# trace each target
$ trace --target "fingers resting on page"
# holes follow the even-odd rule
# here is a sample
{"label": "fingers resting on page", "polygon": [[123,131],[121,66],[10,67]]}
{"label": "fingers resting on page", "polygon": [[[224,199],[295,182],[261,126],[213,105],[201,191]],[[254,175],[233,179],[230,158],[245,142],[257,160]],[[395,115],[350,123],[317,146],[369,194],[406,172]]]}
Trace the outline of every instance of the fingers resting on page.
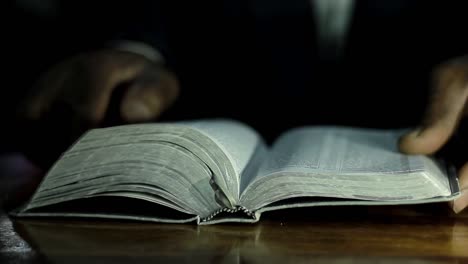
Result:
{"label": "fingers resting on page", "polygon": [[[413,131],[403,136],[400,140],[400,150],[405,153],[412,154],[423,154],[425,155],[434,154],[442,149],[455,134],[466,142],[468,135],[464,135],[460,127],[462,120],[468,116],[468,56],[465,56],[445,63],[436,68],[433,74],[433,88],[427,110],[420,126]],[[461,211],[468,206],[468,149],[463,149],[459,148],[456,154],[459,160],[461,157],[463,163],[458,171],[460,186],[463,195],[451,203],[453,210],[457,213]]]}

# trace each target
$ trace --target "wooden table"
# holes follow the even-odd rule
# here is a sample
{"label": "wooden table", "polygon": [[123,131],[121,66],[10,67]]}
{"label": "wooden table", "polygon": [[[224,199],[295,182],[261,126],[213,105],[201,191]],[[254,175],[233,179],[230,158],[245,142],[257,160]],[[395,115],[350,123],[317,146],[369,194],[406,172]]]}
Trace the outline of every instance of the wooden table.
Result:
{"label": "wooden table", "polygon": [[455,216],[442,205],[421,205],[417,206],[380,207],[347,207],[296,209],[265,214],[259,224],[227,224],[207,226],[138,223],[132,222],[67,220],[13,220],[4,214],[0,215],[0,263],[30,263],[40,261],[59,263],[138,263],[145,262],[158,263],[162,262],[215,263],[264,263],[331,262],[342,263],[355,262],[373,263],[377,261],[384,263],[406,262],[413,263],[468,263],[468,211]]}
{"label": "wooden table", "polygon": [[[343,263],[394,263],[398,262],[411,263],[468,263],[468,209],[456,216],[445,204],[432,204],[431,205],[397,206],[304,208],[265,213],[258,224],[223,224],[211,226],[182,225],[90,220],[59,220],[55,219],[23,220],[12,219],[0,210],[0,263],[32,263],[41,262],[64,263],[162,263],[166,262],[209,263],[318,263],[326,262]],[[22,179],[20,175],[12,177],[0,177],[0,205],[8,190],[17,187],[22,190],[28,189],[21,185]]]}

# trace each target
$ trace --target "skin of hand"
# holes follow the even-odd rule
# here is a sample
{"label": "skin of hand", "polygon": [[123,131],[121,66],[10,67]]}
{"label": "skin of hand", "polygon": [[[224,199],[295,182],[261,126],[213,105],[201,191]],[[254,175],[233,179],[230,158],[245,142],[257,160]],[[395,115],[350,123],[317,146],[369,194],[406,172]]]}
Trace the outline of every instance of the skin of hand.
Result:
{"label": "skin of hand", "polygon": [[[460,58],[447,62],[437,67],[433,73],[433,88],[427,110],[420,127],[402,137],[399,144],[400,150],[405,153],[412,154],[423,154],[427,155],[436,153],[445,145],[454,134],[463,118],[468,117],[468,55]],[[452,209],[457,213],[461,211],[468,206],[468,160],[465,159],[468,155],[464,155],[464,163],[461,167],[458,172],[460,187],[462,194],[459,198],[451,203]],[[462,135],[464,140],[468,135]],[[468,149],[461,151],[468,152]]]}
{"label": "skin of hand", "polygon": [[[23,130],[36,132],[29,134],[22,147],[31,160],[45,169],[72,143],[84,132],[89,129],[102,126],[149,121],[157,119],[162,113],[174,103],[179,93],[179,84],[174,74],[141,55],[129,52],[109,49],[80,54],[59,63],[43,74],[21,105],[18,112]],[[118,116],[114,121],[106,122],[108,115]],[[119,99],[113,99],[116,93],[120,93]],[[113,100],[118,100],[115,106],[111,107]]]}

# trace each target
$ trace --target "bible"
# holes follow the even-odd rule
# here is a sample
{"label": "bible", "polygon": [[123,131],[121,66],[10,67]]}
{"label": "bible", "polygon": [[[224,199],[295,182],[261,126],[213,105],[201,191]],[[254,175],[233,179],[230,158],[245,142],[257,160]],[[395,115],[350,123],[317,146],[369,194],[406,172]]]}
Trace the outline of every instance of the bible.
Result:
{"label": "bible", "polygon": [[454,170],[432,157],[420,155],[407,155],[399,153],[397,147],[398,139],[406,131],[402,129],[389,130],[332,126],[310,126],[294,128],[283,133],[269,146],[254,129],[238,121],[221,119],[149,124],[139,124],[93,129],[87,132],[63,154],[48,172],[29,201],[12,213],[19,217],[75,217],[121,219],[174,223],[195,222],[200,225],[227,222],[257,222],[263,212],[294,207],[348,205],[378,205],[411,204],[450,201],[459,196],[460,192],[457,178]]}

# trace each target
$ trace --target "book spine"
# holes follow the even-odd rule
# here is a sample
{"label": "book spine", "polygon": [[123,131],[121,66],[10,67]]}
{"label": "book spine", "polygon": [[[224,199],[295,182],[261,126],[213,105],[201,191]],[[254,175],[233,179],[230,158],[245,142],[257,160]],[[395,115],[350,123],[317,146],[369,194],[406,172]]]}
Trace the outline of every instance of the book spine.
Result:
{"label": "book spine", "polygon": [[232,214],[240,212],[245,214],[255,220],[256,218],[255,213],[254,213],[248,209],[242,206],[236,206],[235,208],[231,208],[225,207],[217,210],[212,213],[208,216],[204,218],[201,219],[201,222],[206,222],[211,220],[215,217],[221,213],[232,213]]}

